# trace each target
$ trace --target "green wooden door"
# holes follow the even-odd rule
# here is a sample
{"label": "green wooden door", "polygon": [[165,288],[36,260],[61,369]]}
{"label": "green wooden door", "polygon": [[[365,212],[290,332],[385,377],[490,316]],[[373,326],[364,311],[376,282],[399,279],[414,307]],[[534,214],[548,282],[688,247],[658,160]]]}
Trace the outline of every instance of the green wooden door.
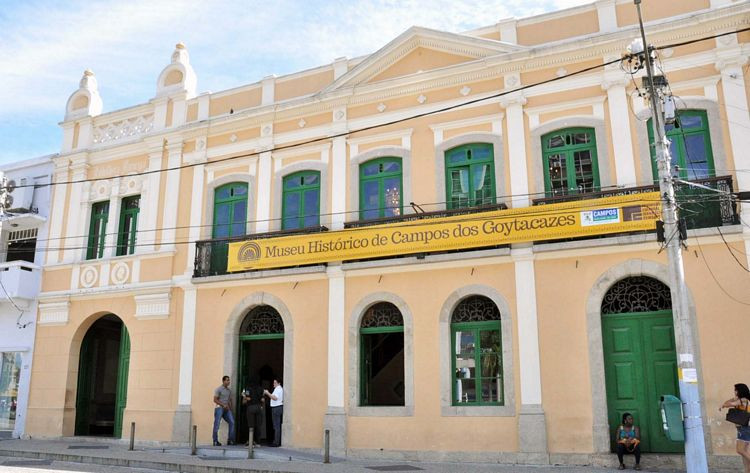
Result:
{"label": "green wooden door", "polygon": [[93,354],[92,333],[88,332],[84,337],[81,346],[79,360],[76,405],[76,415],[74,436],[89,435],[89,419],[91,400],[92,379],[91,375],[92,371]]}
{"label": "green wooden door", "polygon": [[118,438],[122,437],[122,426],[124,410],[127,404],[127,393],[129,366],[130,348],[130,341],[128,332],[126,326],[122,324],[120,343],[117,380],[114,427],[113,437]]}
{"label": "green wooden door", "polygon": [[660,396],[667,394],[679,396],[673,324],[671,311],[618,314],[607,314],[602,317],[603,343],[609,423],[612,431],[620,424],[623,412],[630,412],[641,430],[641,447],[644,452],[683,452],[683,443],[669,441],[662,432],[659,405]]}

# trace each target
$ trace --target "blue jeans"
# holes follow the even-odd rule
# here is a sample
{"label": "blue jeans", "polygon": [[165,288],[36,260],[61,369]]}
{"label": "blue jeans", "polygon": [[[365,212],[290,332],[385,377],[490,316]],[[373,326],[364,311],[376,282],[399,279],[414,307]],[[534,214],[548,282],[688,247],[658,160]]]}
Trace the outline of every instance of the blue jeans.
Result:
{"label": "blue jeans", "polygon": [[227,422],[229,431],[228,433],[227,444],[234,442],[234,419],[231,410],[216,406],[214,413],[214,421],[213,430],[212,434],[213,442],[218,442],[218,432],[220,424],[222,418]]}

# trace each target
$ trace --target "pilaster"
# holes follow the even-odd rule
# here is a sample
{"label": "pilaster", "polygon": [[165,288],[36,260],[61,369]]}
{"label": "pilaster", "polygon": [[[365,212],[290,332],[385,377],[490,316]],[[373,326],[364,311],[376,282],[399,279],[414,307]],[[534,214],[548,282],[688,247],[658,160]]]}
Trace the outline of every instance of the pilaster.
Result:
{"label": "pilaster", "polygon": [[163,147],[163,143],[160,139],[158,142],[149,143],[149,162],[147,170],[151,173],[147,175],[143,190],[143,197],[141,201],[142,208],[138,224],[138,240],[139,244],[136,248],[136,253],[142,253],[153,252],[155,248],[156,231],[160,194],[161,172],[157,172],[162,168]]}
{"label": "pilaster", "polygon": [[[80,256],[84,254],[84,250],[80,249],[84,246],[85,237],[81,234],[89,231],[82,219],[83,215],[86,215],[85,208],[88,204],[88,200],[83,198],[84,182],[73,182],[70,186],[70,196],[69,207],[72,211],[68,212],[67,225],[65,231],[65,247],[70,249],[64,250],[63,257],[63,261],[67,263],[71,263],[80,259]],[[89,167],[88,160],[88,156],[84,154],[71,158],[70,169],[70,181],[80,181],[87,178],[87,171]]]}
{"label": "pilaster", "polygon": [[618,30],[616,11],[616,0],[598,0],[596,4],[599,26],[599,31],[603,33],[612,32]]}
{"label": "pilaster", "polygon": [[515,248],[511,250],[511,255],[514,261],[517,308],[517,319],[519,348],[521,408],[518,421],[519,451],[526,453],[547,453],[546,420],[542,404],[540,357],[538,334],[538,330],[534,260],[534,256],[531,248]]}
{"label": "pilaster", "polygon": [[172,437],[172,441],[183,442],[188,441],[190,430],[191,408],[192,398],[193,370],[197,293],[196,288],[184,288],[183,313],[181,335],[178,398],[178,404],[174,417]]}
{"label": "pilaster", "polygon": [[[506,111],[507,136],[514,138],[508,140],[509,159],[511,183],[512,208],[528,207],[530,202],[526,149],[526,137],[523,108],[527,100],[521,93],[513,93],[502,98],[501,105]],[[516,74],[505,78],[506,87],[514,87],[520,84]]]}
{"label": "pilaster", "polygon": [[[604,79],[601,86],[603,90],[607,92],[608,101],[611,136],[613,146],[617,185],[623,187],[631,187],[637,184],[634,155],[631,138],[630,115],[627,96],[625,88],[628,82],[625,74],[619,70],[607,70],[604,75]],[[602,135],[596,139],[606,139]]]}
{"label": "pilaster", "polygon": [[52,182],[56,184],[51,188],[51,197],[50,220],[47,247],[46,264],[54,264],[59,262],[59,248],[62,248],[63,223],[63,219],[66,212],[65,204],[68,188],[68,184],[59,184],[68,180],[68,172],[67,163],[59,159],[54,161],[55,168],[53,172],[53,177]]}
{"label": "pilaster", "polygon": [[[168,160],[167,167],[172,170],[166,171],[165,200],[163,208],[162,228],[160,246],[161,250],[174,250],[175,244],[178,207],[181,203],[177,197],[179,194],[179,186],[181,170],[179,169],[182,159],[182,155],[183,143],[179,137],[167,143]],[[166,199],[176,199],[173,205],[166,205]]]}
{"label": "pilaster", "polygon": [[[346,137],[340,136],[332,139],[331,153],[332,157],[331,187],[332,191],[331,224],[331,230],[339,230],[344,228],[344,223],[347,219],[346,209],[347,177],[349,163],[347,157]],[[346,131],[347,127],[347,120],[346,107],[339,107],[334,110],[334,124],[332,132],[336,135]]]}
{"label": "pilaster", "polygon": [[344,364],[345,356],[344,347],[346,330],[344,309],[345,305],[345,276],[340,266],[329,266],[327,273],[329,285],[328,310],[328,348],[327,352],[328,372],[328,387],[327,391],[328,407],[324,419],[324,428],[330,430],[330,449],[332,454],[342,456],[346,455],[347,419],[344,405],[345,393],[345,381]]}
{"label": "pilaster", "polygon": [[189,238],[188,255],[185,271],[185,275],[192,275],[194,266],[194,258],[196,254],[196,246],[195,242],[201,238],[201,223],[204,199],[205,161],[206,163],[205,146],[204,152],[200,155],[189,161],[185,160],[185,164],[194,164],[193,168],[193,176],[191,197]]}
{"label": "pilaster", "polygon": [[260,153],[258,161],[257,190],[257,200],[255,216],[256,223],[255,230],[260,233],[269,231],[270,227],[270,205],[272,173],[272,153],[269,151]]}

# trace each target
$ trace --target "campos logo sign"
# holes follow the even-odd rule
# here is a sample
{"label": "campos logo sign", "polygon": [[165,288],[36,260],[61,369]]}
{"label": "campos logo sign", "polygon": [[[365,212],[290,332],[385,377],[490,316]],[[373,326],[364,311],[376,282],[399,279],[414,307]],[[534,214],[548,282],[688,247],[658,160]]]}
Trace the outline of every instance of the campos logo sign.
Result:
{"label": "campos logo sign", "polygon": [[607,208],[605,209],[599,209],[581,212],[581,225],[585,227],[590,226],[606,224],[619,223],[620,221],[620,210],[617,208]]}
{"label": "campos logo sign", "polygon": [[240,248],[238,252],[238,262],[249,262],[258,260],[261,256],[261,250],[258,244],[254,242],[245,242]]}

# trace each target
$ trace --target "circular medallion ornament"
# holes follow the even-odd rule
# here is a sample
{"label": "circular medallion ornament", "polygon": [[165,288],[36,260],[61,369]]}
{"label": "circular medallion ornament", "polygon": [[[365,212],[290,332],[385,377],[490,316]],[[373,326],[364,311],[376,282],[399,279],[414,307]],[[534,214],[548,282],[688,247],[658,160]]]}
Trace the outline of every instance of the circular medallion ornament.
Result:
{"label": "circular medallion ornament", "polygon": [[120,285],[124,284],[128,281],[130,274],[130,269],[127,263],[121,261],[115,264],[111,272],[111,279],[113,284]]}
{"label": "circular medallion ornament", "polygon": [[87,266],[81,269],[80,280],[81,285],[85,288],[89,288],[93,287],[96,282],[98,278],[98,273],[97,269],[93,266]]}

